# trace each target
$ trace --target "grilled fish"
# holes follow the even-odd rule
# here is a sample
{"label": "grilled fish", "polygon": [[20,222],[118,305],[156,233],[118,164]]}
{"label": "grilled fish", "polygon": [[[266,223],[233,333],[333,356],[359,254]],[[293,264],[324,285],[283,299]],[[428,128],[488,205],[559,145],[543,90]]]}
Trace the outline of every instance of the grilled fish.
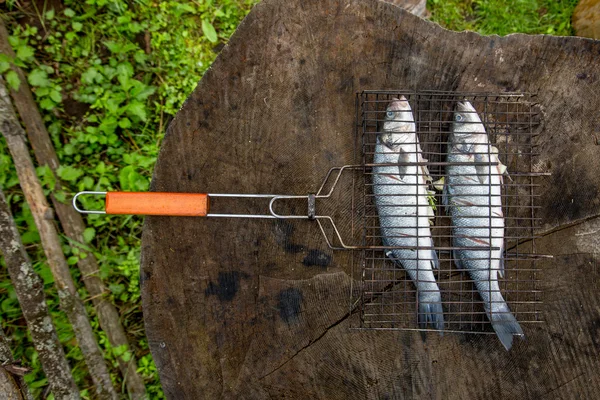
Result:
{"label": "grilled fish", "polygon": [[373,178],[375,201],[378,212],[383,243],[385,247],[404,247],[386,250],[386,256],[404,268],[417,288],[419,326],[424,329],[429,325],[438,330],[444,330],[444,319],[440,291],[434,277],[433,268],[440,268],[431,237],[429,218],[433,217],[433,211],[428,201],[427,180],[430,179],[426,166],[416,164],[424,162],[410,106],[404,95],[400,99],[395,99],[388,105],[382,131],[378,135],[374,159]]}
{"label": "grilled fish", "polygon": [[504,276],[504,265],[502,256],[504,244],[504,219],[502,209],[501,189],[506,168],[499,160],[498,151],[490,142],[484,127],[475,109],[468,101],[458,103],[455,111],[452,132],[449,139],[447,160],[446,181],[444,188],[443,202],[451,216],[453,232],[454,259],[457,266],[468,271],[483,301],[485,311],[499,339],[507,350],[511,349],[514,335],[523,336],[523,331],[510,310],[500,291],[497,275]]}

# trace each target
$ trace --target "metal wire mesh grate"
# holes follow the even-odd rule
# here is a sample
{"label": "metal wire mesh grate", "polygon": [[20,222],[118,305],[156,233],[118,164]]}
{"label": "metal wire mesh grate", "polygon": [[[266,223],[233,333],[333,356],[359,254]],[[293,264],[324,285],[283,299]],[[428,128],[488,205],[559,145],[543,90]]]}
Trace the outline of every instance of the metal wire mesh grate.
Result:
{"label": "metal wire mesh grate", "polygon": [[[498,279],[500,292],[520,325],[542,322],[540,312],[541,294],[536,282],[539,271],[535,261],[546,256],[536,253],[535,244],[536,212],[538,208],[536,190],[538,177],[546,174],[532,172],[532,163],[536,153],[532,140],[539,126],[539,117],[526,94],[504,93],[500,94],[423,91],[365,91],[357,95],[357,142],[362,151],[358,152],[364,173],[361,197],[356,199],[360,213],[354,226],[362,230],[362,254],[359,265],[362,283],[358,299],[352,298],[352,304],[359,304],[360,324],[354,328],[373,329],[422,329],[418,323],[418,295],[415,282],[405,268],[390,259],[406,253],[390,253],[395,247],[385,240],[375,194],[377,185],[399,185],[403,183],[378,183],[376,176],[391,171],[377,157],[377,138],[383,134],[386,109],[394,98],[405,97],[410,105],[422,154],[422,159],[407,157],[405,165],[414,165],[413,171],[424,171],[416,167],[426,166],[431,178],[427,183],[427,201],[434,211],[429,228],[435,253],[439,260],[439,268],[433,273],[441,294],[445,331],[493,333],[483,302],[472,277],[465,266],[465,247],[459,247],[449,205],[444,205],[441,191],[435,189],[431,181],[438,182],[442,177],[448,184],[448,174],[454,164],[448,157],[449,143],[458,102],[468,101],[473,106],[485,129],[489,142],[486,152],[488,157],[497,149],[497,158],[506,168],[509,175],[504,177],[500,195],[504,226],[503,239],[492,241],[493,230],[481,231],[486,234],[473,240],[482,242],[492,249],[499,249],[498,242],[503,245],[504,251],[495,253],[488,251],[483,259],[489,263],[502,258],[505,271],[504,277]],[[413,253],[419,266],[421,261],[420,241]],[[457,266],[457,248],[463,253],[462,267]],[[427,230],[414,229],[414,236],[425,235]],[[487,171],[492,171],[494,164],[488,161]],[[417,206],[418,213],[424,214],[425,207]],[[410,236],[404,231],[398,231],[397,235]]]}

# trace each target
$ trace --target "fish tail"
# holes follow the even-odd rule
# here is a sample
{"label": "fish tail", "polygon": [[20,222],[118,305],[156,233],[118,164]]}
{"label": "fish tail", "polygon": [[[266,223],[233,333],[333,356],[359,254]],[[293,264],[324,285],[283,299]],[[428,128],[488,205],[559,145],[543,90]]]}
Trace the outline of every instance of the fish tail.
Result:
{"label": "fish tail", "polygon": [[426,329],[429,324],[435,329],[440,331],[439,334],[443,337],[444,324],[444,320],[441,296],[438,292],[433,299],[429,292],[427,297],[419,295],[418,318],[419,325],[422,329]]}
{"label": "fish tail", "polygon": [[495,312],[489,314],[493,329],[494,329],[499,339],[507,351],[512,347],[514,335],[518,335],[523,339],[524,335],[523,330],[514,316],[507,307],[505,309]]}

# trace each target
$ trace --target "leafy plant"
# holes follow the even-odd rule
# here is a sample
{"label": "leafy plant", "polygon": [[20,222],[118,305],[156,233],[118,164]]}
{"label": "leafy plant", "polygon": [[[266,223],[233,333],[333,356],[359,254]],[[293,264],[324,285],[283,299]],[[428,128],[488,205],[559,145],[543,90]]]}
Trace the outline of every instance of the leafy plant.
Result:
{"label": "leafy plant", "polygon": [[458,30],[473,30],[483,34],[493,34],[504,35],[515,33],[571,35],[572,31],[570,20],[574,8],[578,1],[574,0],[441,0],[428,0],[427,5],[432,14],[432,20],[449,29]]}
{"label": "leafy plant", "polygon": [[[151,174],[166,127],[217,55],[216,46],[225,43],[256,0],[192,1],[162,1],[138,0],[134,3],[122,0],[87,0],[83,2],[64,0],[62,9],[21,9],[18,1],[2,5],[16,18],[10,26],[10,42],[17,56],[13,58],[0,54],[0,72],[12,87],[17,88],[20,83],[11,66],[17,65],[23,68],[50,133],[61,163],[58,174],[67,187],[67,193],[53,193],[57,198],[66,201],[73,192],[84,190],[148,190]],[[111,365],[113,379],[118,387],[122,387],[116,356],[135,357],[151,398],[163,398],[155,367],[144,334],[140,300],[139,265],[141,217],[109,216],[87,216],[84,243],[75,243],[63,238],[63,249],[70,265],[75,265],[88,249],[98,258],[101,276],[109,289],[107,296],[120,309],[123,322],[133,345],[131,355],[124,349],[113,349],[101,329],[90,301],[86,302],[99,343]],[[38,272],[43,278],[51,312],[83,396],[89,399],[90,382],[70,325],[59,309],[51,273],[45,263],[36,228],[19,187],[15,171],[4,141],[0,139],[0,184],[7,195],[24,242]],[[47,384],[25,326],[14,291],[4,269],[0,271],[0,314],[6,330],[16,345],[15,355],[34,369],[26,380],[37,395]],[[40,167],[37,171],[46,194],[54,190],[54,178],[48,168]],[[101,208],[102,204],[98,198],[84,196],[82,203],[85,208]],[[26,24],[32,18],[20,20],[19,15],[37,16],[34,26]],[[81,284],[80,293],[85,300],[90,297]],[[74,278],[80,279],[78,268],[72,268]]]}

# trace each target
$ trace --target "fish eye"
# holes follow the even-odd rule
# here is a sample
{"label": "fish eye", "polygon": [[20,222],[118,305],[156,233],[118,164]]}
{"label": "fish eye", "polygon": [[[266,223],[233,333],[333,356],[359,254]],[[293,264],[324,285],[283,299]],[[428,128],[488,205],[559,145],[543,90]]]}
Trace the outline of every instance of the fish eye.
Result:
{"label": "fish eye", "polygon": [[386,116],[389,118],[393,118],[395,114],[394,112],[390,110],[391,111],[387,111]]}
{"label": "fish eye", "polygon": [[460,114],[456,114],[455,117],[455,121],[459,122],[463,120],[463,116]]}

